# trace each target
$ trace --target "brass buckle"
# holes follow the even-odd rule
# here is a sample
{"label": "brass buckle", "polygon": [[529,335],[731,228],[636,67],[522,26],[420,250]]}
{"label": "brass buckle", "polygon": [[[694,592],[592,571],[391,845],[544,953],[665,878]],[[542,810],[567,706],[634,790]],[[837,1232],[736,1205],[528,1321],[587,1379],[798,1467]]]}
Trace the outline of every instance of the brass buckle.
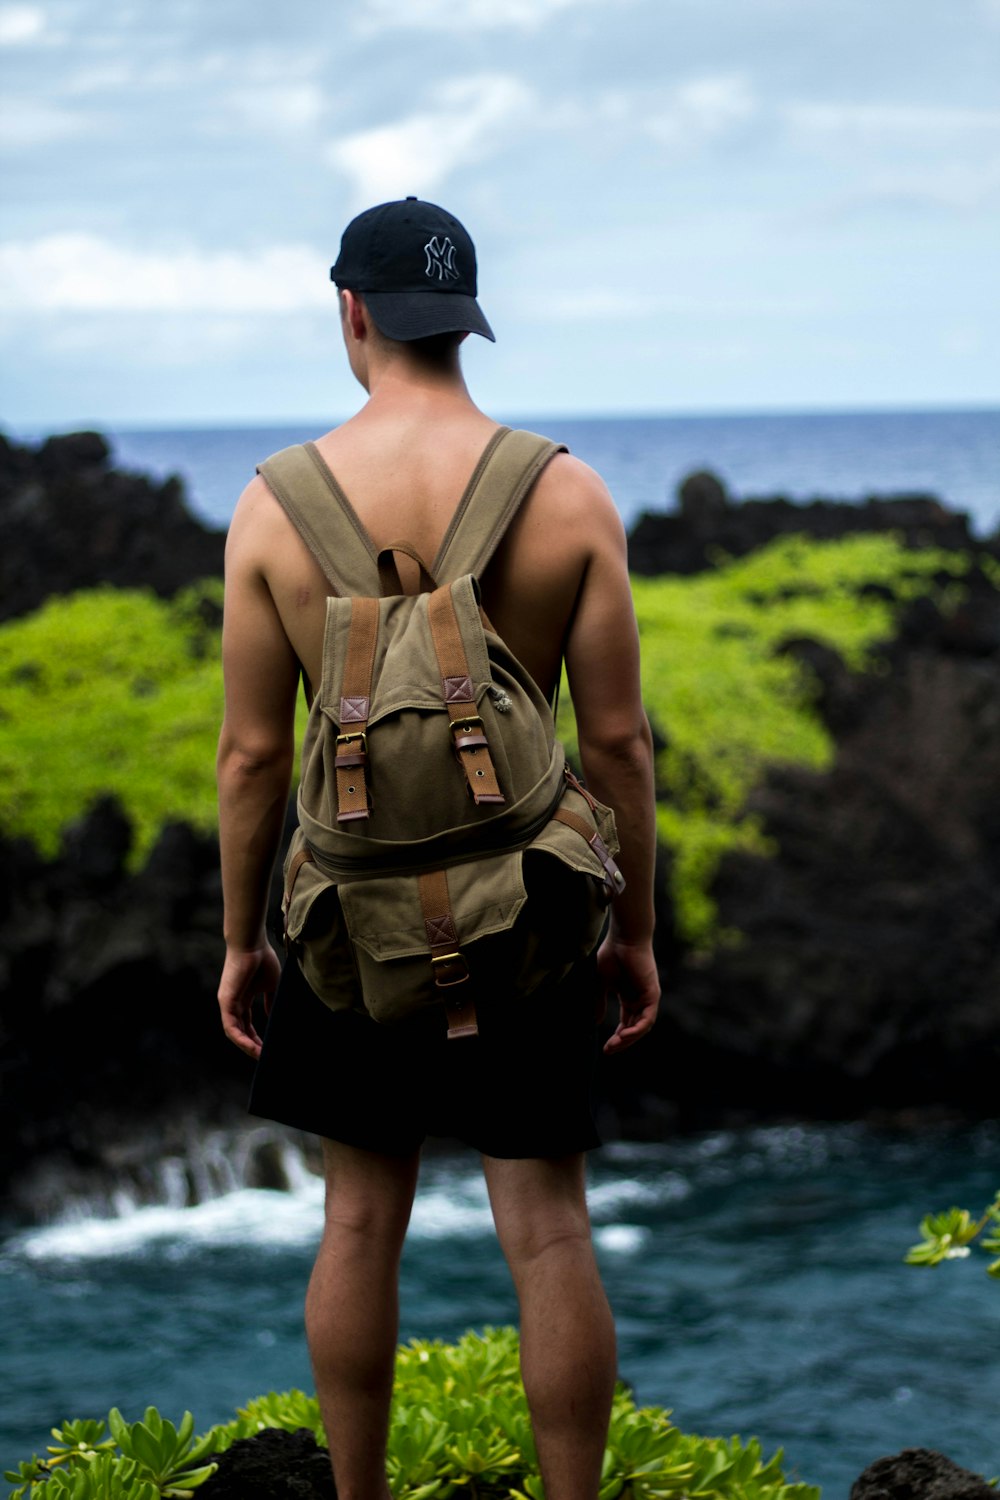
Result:
{"label": "brass buckle", "polygon": [[366,732],[362,731],[337,734],[336,745],[346,744],[353,741],[360,741],[362,754],[367,755],[367,739]]}
{"label": "brass buckle", "polygon": [[481,717],[477,715],[472,715],[450,721],[450,727],[453,733],[471,733],[477,728],[483,730],[483,721]]}
{"label": "brass buckle", "polygon": [[[467,981],[470,977],[467,963],[463,955],[457,951],[431,957],[432,971],[435,975],[435,985],[439,988],[453,987]],[[445,977],[445,973],[439,970],[435,970],[435,966],[444,964],[460,965],[461,971],[454,977]]]}

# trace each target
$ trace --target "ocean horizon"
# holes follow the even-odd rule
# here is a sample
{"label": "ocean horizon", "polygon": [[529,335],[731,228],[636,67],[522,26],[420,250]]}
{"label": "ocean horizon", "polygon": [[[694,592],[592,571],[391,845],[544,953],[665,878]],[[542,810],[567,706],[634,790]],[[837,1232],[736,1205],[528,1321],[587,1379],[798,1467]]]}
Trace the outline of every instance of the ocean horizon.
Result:
{"label": "ocean horizon", "polygon": [[[603,475],[628,526],[643,512],[673,508],[679,483],[692,472],[706,468],[717,474],[735,500],[780,495],[800,504],[819,497],[858,503],[872,495],[931,494],[951,509],[968,512],[973,532],[985,537],[1000,527],[1000,408],[992,407],[683,414],[587,415],[501,414],[500,421],[544,432],[561,441]],[[193,511],[209,524],[226,527],[238,497],[261,460],[281,448],[314,437],[334,424],[318,418],[296,422],[134,427],[105,424],[100,428],[112,443],[113,463],[163,478],[176,473],[183,480]],[[26,428],[10,433],[16,441],[36,441],[50,433]]]}

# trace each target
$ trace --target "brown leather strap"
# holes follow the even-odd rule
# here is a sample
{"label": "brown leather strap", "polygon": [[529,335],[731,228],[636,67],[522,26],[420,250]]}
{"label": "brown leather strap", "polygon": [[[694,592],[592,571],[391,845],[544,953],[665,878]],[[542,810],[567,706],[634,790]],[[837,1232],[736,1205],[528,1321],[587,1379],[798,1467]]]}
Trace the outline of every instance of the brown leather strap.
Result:
{"label": "brown leather strap", "polygon": [[378,567],[380,592],[383,597],[387,597],[402,594],[403,590],[394,557],[394,553],[402,553],[417,563],[419,570],[419,592],[431,592],[437,587],[436,583],[422,557],[408,542],[400,540],[392,542],[378,552]]}
{"label": "brown leather strap", "polygon": [[463,988],[469,981],[468,965],[459,948],[458,936],[451,908],[446,871],[438,870],[418,875],[418,888],[436,988],[448,992],[458,989],[458,994],[446,993],[441,997],[445,999],[448,1022],[448,1037],[475,1036],[478,1032],[474,1001],[468,991]]}
{"label": "brown leather strap", "polygon": [[568,809],[558,807],[553,814],[553,819],[573,829],[585,839],[600,860],[605,872],[605,886],[609,899],[621,893],[625,888],[625,880],[620,870],[600,836],[582,817]]}
{"label": "brown leather strap", "polygon": [[435,591],[428,601],[428,619],[441,676],[441,688],[453,735],[453,748],[465,774],[469,792],[476,804],[503,804],[505,799],[500,788],[481,717],[477,713],[473,686],[451,590],[447,585]]}
{"label": "brown leather strap", "polygon": [[286,879],[286,886],[282,902],[283,920],[283,933],[284,943],[287,950],[289,946],[288,927],[288,916],[298,874],[305,863],[314,861],[311,849],[307,846],[303,846],[295,854],[289,864]]}
{"label": "brown leather strap", "polygon": [[378,630],[379,613],[377,599],[356,597],[351,600],[351,618],[342,684],[335,763],[338,813],[338,822],[369,818],[370,802],[366,779],[367,743],[366,732],[370,709],[370,696]]}

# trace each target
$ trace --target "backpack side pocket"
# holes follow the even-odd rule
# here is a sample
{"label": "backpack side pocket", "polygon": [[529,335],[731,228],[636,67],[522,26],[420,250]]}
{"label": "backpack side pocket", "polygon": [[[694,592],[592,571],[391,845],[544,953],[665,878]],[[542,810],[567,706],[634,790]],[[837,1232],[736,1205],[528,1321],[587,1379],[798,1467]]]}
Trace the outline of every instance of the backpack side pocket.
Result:
{"label": "backpack side pocket", "polygon": [[323,873],[313,861],[301,830],[296,829],[284,863],[284,892],[283,905],[286,950],[298,963],[307,982],[319,999],[331,1009],[364,1009],[358,973],[341,906],[337,884]]}

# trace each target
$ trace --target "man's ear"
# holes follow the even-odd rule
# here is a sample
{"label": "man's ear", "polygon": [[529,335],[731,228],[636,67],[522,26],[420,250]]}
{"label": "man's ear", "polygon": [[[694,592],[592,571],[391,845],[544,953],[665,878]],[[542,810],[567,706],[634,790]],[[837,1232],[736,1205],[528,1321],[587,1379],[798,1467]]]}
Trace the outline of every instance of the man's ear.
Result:
{"label": "man's ear", "polygon": [[353,337],[357,340],[363,340],[367,337],[368,329],[368,316],[362,300],[354,292],[344,288],[341,292],[343,318]]}

